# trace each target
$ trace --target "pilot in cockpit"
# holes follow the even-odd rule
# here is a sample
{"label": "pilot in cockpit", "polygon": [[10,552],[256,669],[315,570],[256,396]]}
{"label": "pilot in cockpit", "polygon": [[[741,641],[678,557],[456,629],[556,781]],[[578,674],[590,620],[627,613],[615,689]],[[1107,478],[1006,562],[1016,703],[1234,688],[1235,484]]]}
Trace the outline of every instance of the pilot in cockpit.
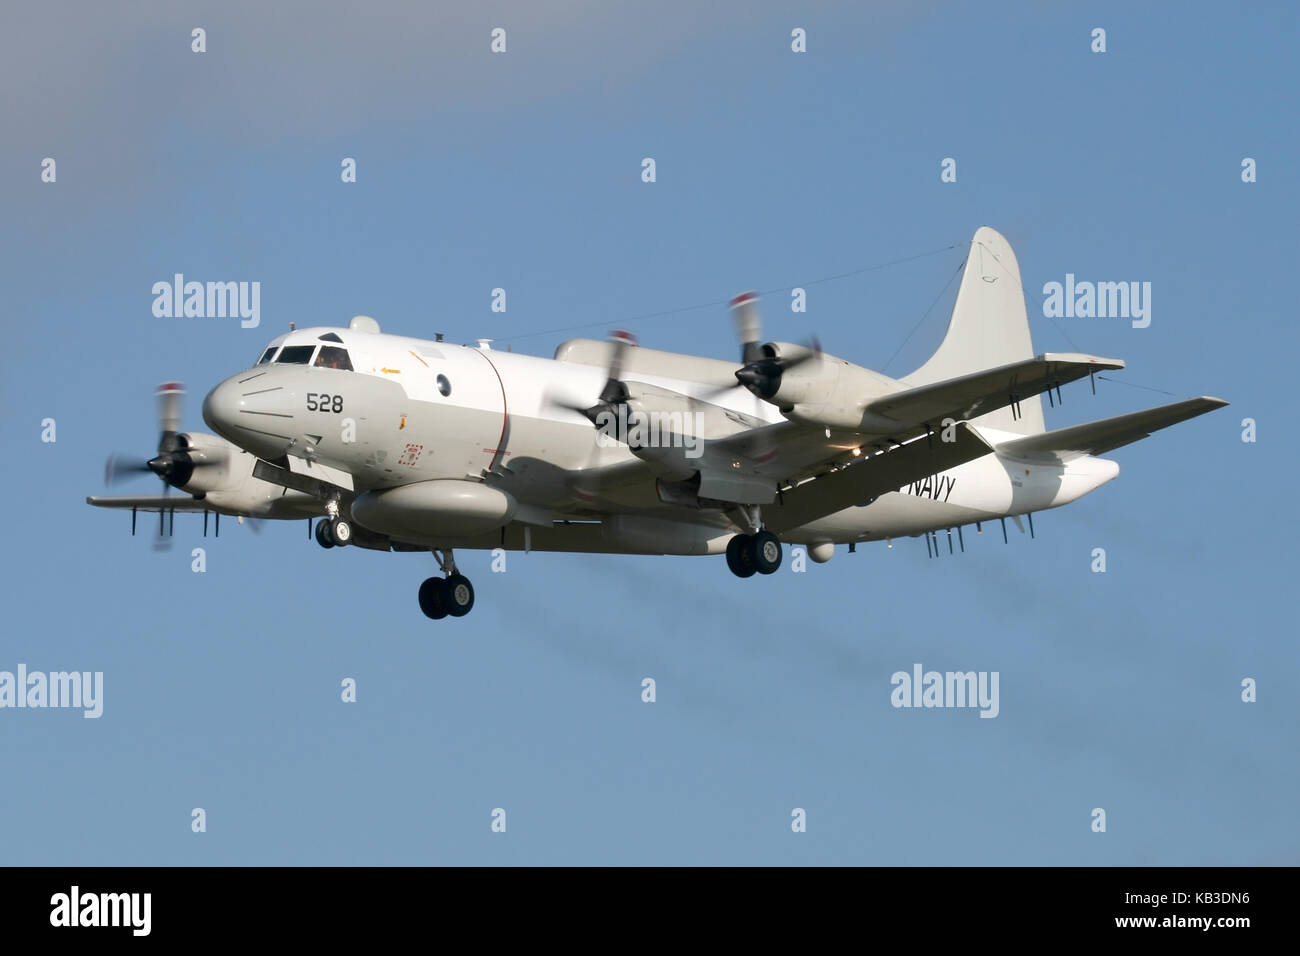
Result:
{"label": "pilot in cockpit", "polygon": [[328,346],[323,346],[314,364],[317,367],[338,369],[351,371],[352,367],[345,349]]}

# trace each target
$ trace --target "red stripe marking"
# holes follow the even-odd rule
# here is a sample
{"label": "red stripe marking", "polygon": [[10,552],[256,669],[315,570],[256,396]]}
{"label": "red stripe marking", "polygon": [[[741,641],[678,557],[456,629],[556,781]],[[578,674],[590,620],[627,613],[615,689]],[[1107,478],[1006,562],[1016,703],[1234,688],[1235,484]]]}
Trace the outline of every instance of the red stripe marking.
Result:
{"label": "red stripe marking", "polygon": [[494,454],[487,469],[491,473],[499,463],[505,449],[508,426],[508,408],[504,384],[496,367],[484,350],[477,349],[473,350],[486,360],[496,376],[501,392],[503,411],[503,419],[501,432],[495,452],[486,448],[484,451]]}

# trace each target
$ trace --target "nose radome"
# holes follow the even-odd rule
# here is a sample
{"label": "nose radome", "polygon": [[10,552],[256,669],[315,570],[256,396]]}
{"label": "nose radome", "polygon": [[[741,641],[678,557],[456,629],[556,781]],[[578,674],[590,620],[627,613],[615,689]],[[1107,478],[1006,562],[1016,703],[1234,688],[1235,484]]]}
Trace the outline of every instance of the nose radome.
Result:
{"label": "nose radome", "polygon": [[233,377],[220,383],[206,394],[202,407],[202,416],[206,424],[220,436],[238,444],[238,417],[242,397],[240,383]]}
{"label": "nose radome", "polygon": [[274,370],[245,373],[226,379],[211,390],[205,398],[202,411],[204,420],[213,431],[247,451],[262,457],[278,457],[295,441],[297,425],[294,410],[297,390],[294,370]]}

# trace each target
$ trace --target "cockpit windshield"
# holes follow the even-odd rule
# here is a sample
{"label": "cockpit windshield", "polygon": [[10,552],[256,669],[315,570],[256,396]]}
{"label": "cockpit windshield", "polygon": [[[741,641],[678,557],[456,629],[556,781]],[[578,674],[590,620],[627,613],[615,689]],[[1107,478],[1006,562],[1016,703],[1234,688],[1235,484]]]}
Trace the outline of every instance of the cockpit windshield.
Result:
{"label": "cockpit windshield", "polygon": [[276,364],[284,364],[309,365],[315,348],[313,344],[303,346],[287,346],[282,349],[276,359]]}
{"label": "cockpit windshield", "polygon": [[352,371],[353,369],[346,349],[332,346],[322,346],[314,365],[318,367],[331,368]]}
{"label": "cockpit windshield", "polygon": [[266,364],[270,362],[277,348],[275,345],[267,348],[259,360],[256,364],[259,365]]}

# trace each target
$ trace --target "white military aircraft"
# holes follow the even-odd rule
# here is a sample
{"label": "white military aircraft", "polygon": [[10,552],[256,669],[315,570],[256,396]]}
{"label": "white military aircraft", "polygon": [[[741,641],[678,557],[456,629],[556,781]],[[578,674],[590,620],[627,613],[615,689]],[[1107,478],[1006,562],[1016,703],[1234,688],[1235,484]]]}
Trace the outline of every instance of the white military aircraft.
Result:
{"label": "white military aircraft", "polygon": [[294,329],[269,343],[255,366],[218,384],[203,401],[203,418],[218,435],[180,432],[179,385],[162,387],[162,436],[157,457],[130,470],[151,471],[189,497],[90,497],[93,505],[173,514],[176,510],[270,518],[319,517],[314,534],[324,548],[354,544],[383,551],[432,551],[444,576],[431,577],[419,587],[419,607],[431,618],[466,615],[475,603],[472,585],[456,568],[455,548],[724,556],[735,575],[772,574],[782,562],[782,542],[803,544],[814,562],[829,561],[837,545],[921,535],[937,554],[937,532],[973,524],[1028,515],[1032,513],[1072,502],[1117,476],[1119,464],[1098,456],[1227,403],[1206,396],[1054,431],[1045,431],[1041,395],[1125,363],[1087,354],[1033,352],[1018,263],[1005,237],[985,226],[975,234],[946,336],[935,354],[914,372],[897,380],[822,352],[817,346],[761,342],[754,294],[732,300],[742,343],[741,364],[638,347],[625,332],[607,342],[575,338],[546,358],[385,334],[371,317],[355,316],[347,328]]}

